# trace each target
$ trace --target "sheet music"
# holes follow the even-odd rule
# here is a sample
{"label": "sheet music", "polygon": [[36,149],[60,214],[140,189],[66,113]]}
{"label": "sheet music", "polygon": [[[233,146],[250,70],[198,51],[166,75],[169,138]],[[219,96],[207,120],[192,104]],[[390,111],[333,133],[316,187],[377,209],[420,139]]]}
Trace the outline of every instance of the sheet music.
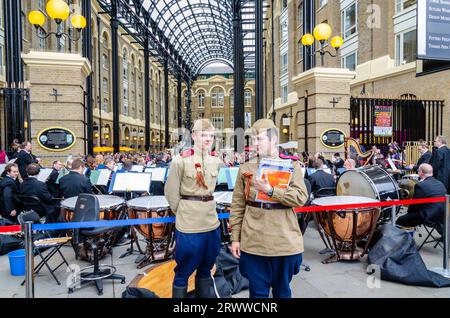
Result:
{"label": "sheet music", "polygon": [[108,184],[110,175],[111,175],[111,171],[107,169],[100,169],[102,170],[93,171],[91,172],[90,179],[92,185],[106,186]]}
{"label": "sheet music", "polygon": [[45,183],[49,177],[52,172],[52,169],[47,169],[47,168],[45,169],[41,169],[37,177],[38,180]]}
{"label": "sheet music", "polygon": [[0,175],[3,173],[7,165],[8,164],[0,164]]}
{"label": "sheet music", "polygon": [[113,192],[149,192],[152,178],[152,173],[117,173],[114,178],[114,182],[111,186]]}
{"label": "sheet music", "polygon": [[66,175],[69,174],[70,171],[65,168],[64,168],[60,170],[58,177],[55,183],[58,184],[59,184],[60,179]]}
{"label": "sheet music", "polygon": [[15,158],[10,160],[9,159],[8,164],[15,163],[17,160],[17,158]]}
{"label": "sheet music", "polygon": [[118,170],[122,170],[123,166],[123,164],[121,163],[119,163],[115,165],[114,172],[117,172]]}
{"label": "sheet music", "polygon": [[100,175],[97,182],[97,185],[106,186],[108,184],[110,176],[112,172],[110,170],[106,169],[102,169],[101,171],[100,169]]}
{"label": "sheet music", "polygon": [[391,158],[388,158],[387,160],[390,166],[393,171],[397,171],[398,170]]}
{"label": "sheet music", "polygon": [[217,179],[217,184],[227,184],[227,178],[226,171],[230,168],[226,167],[222,167],[219,171],[219,173]]}
{"label": "sheet music", "polygon": [[137,165],[133,165],[132,169],[130,170],[133,172],[143,172],[144,168],[144,166]]}
{"label": "sheet music", "polygon": [[228,169],[227,168],[226,172],[228,188],[229,190],[233,190],[236,182],[239,169],[240,168],[234,167],[232,167]]}
{"label": "sheet music", "polygon": [[151,181],[156,181],[165,182],[167,178],[167,173],[168,169],[166,168],[146,168],[145,171],[145,173],[151,173],[152,175]]}

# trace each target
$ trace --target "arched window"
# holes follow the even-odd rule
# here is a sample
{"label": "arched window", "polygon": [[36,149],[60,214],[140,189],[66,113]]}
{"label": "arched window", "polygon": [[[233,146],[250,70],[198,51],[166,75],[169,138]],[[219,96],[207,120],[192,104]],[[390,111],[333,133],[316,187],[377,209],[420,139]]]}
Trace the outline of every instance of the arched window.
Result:
{"label": "arched window", "polygon": [[233,108],[234,106],[234,90],[233,88],[230,92],[230,107]]}
{"label": "arched window", "polygon": [[123,51],[122,66],[122,73],[123,93],[123,114],[126,116],[130,115],[129,114],[129,106],[128,102],[129,96],[128,97],[129,91],[128,93],[129,88],[128,83],[128,68],[127,55],[127,51],[124,47]]}
{"label": "arched window", "polygon": [[211,93],[211,107],[224,107],[224,92],[221,88],[217,87],[213,89]]}
{"label": "arched window", "polygon": [[244,95],[244,106],[247,107],[251,107],[252,105],[252,94],[251,90],[247,89],[246,88]]}
{"label": "arched window", "polygon": [[109,48],[108,37],[107,33],[105,32],[104,32],[102,37],[103,45],[104,48],[107,49]]}
{"label": "arched window", "polygon": [[199,90],[197,94],[198,102],[198,108],[205,108],[205,91],[203,90]]}

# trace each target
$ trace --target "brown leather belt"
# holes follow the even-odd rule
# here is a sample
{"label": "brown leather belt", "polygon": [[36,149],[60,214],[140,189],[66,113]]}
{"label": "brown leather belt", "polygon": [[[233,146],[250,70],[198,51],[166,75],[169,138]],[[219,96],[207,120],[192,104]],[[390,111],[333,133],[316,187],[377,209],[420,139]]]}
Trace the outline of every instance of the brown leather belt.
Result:
{"label": "brown leather belt", "polygon": [[193,196],[181,195],[181,199],[183,200],[194,201],[198,201],[205,202],[214,201],[214,196]]}
{"label": "brown leather belt", "polygon": [[246,201],[246,204],[253,207],[269,210],[273,210],[290,209],[292,208],[283,205],[279,203],[264,203],[252,201]]}

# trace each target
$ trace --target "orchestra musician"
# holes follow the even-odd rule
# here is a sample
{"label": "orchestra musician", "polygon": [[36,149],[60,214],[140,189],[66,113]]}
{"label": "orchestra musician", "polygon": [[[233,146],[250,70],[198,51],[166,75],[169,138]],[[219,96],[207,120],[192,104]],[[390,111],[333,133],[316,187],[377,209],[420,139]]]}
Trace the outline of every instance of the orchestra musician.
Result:
{"label": "orchestra musician", "polygon": [[82,193],[93,194],[92,185],[89,179],[83,173],[85,169],[85,165],[81,159],[75,159],[72,163],[71,167],[72,167],[71,171],[68,174],[61,178],[59,182],[61,195],[65,198],[75,197]]}
{"label": "orchestra musician", "polygon": [[18,193],[18,187],[17,180],[19,173],[17,164],[13,163],[9,164],[5,167],[6,176],[0,181],[0,191],[2,198],[1,202],[2,206],[0,207],[4,217],[15,223],[16,223],[17,219],[17,203],[15,198]]}

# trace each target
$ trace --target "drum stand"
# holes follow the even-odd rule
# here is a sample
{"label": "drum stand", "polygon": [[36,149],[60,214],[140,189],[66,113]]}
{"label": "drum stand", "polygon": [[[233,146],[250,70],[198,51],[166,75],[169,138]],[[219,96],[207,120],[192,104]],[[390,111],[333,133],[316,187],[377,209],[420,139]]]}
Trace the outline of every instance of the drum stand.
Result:
{"label": "drum stand", "polygon": [[[143,252],[139,244],[137,235],[135,230],[133,226],[130,226],[130,233],[129,231],[130,239],[130,246],[125,253],[124,253],[119,257],[120,259],[133,255],[139,255],[139,256],[135,261],[135,263],[139,263],[142,259],[144,257]],[[125,193],[125,200],[129,200],[133,199],[133,195],[134,196],[132,192],[129,192]],[[127,212],[125,213],[124,214],[124,219],[128,217],[128,212]],[[136,242],[137,250],[134,249],[134,242]]]}

